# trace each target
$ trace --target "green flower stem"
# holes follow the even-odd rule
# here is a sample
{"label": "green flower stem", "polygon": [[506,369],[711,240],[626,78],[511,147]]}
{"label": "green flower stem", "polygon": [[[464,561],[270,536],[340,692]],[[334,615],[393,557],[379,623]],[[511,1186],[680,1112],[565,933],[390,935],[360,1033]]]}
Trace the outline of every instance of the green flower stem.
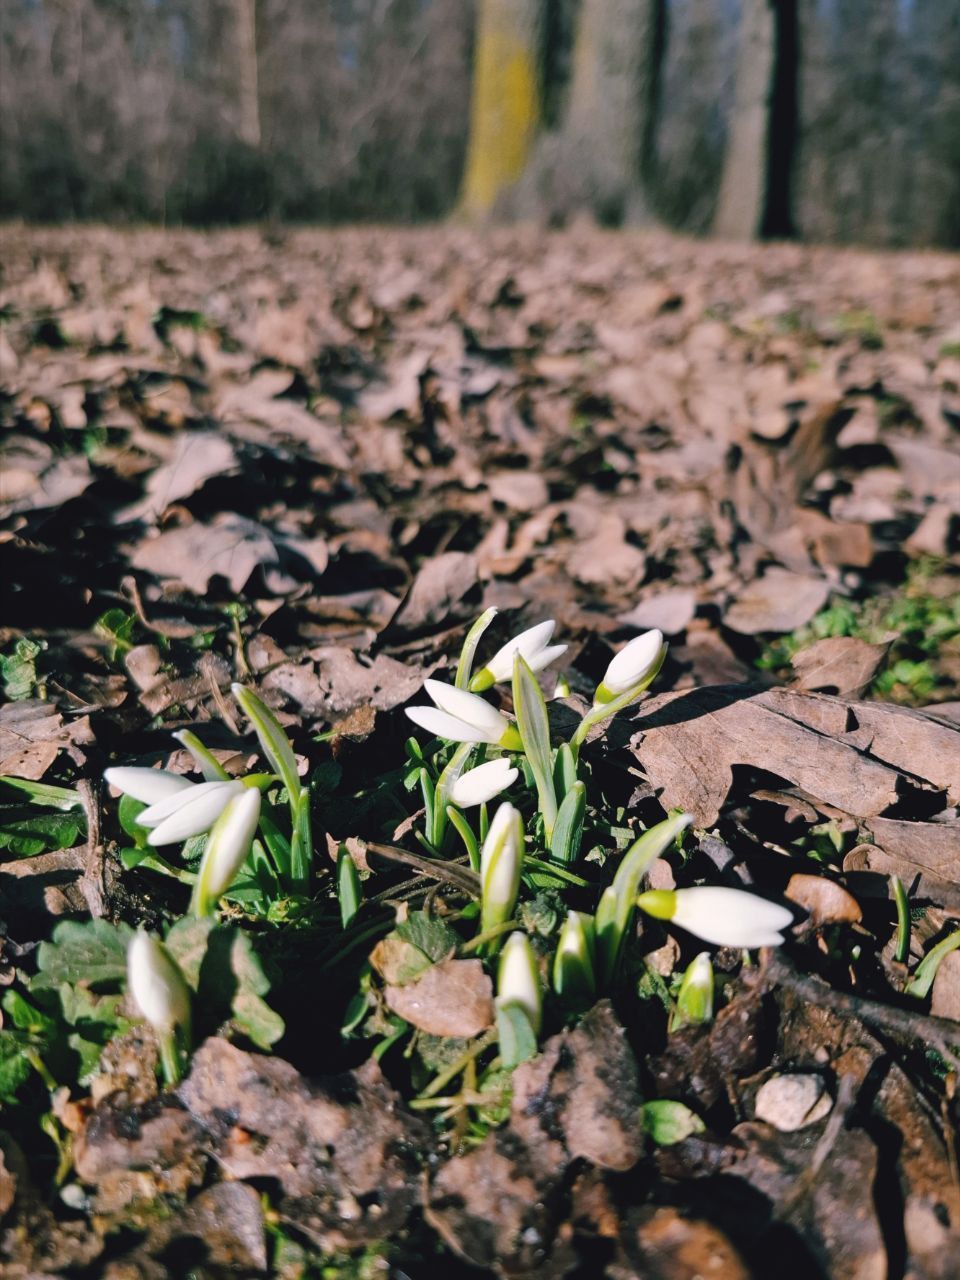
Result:
{"label": "green flower stem", "polygon": [[547,872],[558,880],[583,888],[590,888],[590,882],[560,866],[555,863],[528,856],[524,857],[524,869],[531,868],[538,871]]}
{"label": "green flower stem", "polygon": [[165,1033],[158,1032],[157,1036],[160,1052],[162,1072],[165,1084],[170,1087],[174,1087],[180,1082],[181,1076],[180,1056],[177,1044],[176,1033],[172,1031]]}
{"label": "green flower stem", "polygon": [[480,852],[477,840],[467,819],[463,813],[452,805],[448,805],[446,811],[448,819],[460,836],[466,849],[472,870],[479,873],[480,869]]}
{"label": "green flower stem", "polygon": [[495,1029],[491,1028],[472,1045],[446,1069],[438,1075],[434,1079],[421,1093],[415,1101],[433,1098],[452,1080],[460,1074],[488,1048],[497,1041],[497,1033]]}
{"label": "green flower stem", "polygon": [[906,964],[909,954],[911,931],[911,925],[908,896],[904,886],[899,876],[893,875],[892,880],[892,885],[896,907],[898,923],[897,942],[895,954],[895,959],[898,963]]}
{"label": "green flower stem", "polygon": [[470,683],[474,658],[482,636],[492,622],[498,611],[494,606],[486,610],[473,624],[468,632],[464,642],[455,675],[455,687],[466,690]]}
{"label": "green flower stem", "polygon": [[498,937],[504,933],[521,927],[520,922],[514,918],[494,926],[476,935],[471,939],[461,945],[460,952],[463,954],[482,949],[486,943]]}
{"label": "green flower stem", "polygon": [[33,1049],[24,1049],[24,1056],[32,1068],[41,1078],[44,1084],[51,1093],[55,1092],[59,1086],[57,1081],[47,1067],[40,1055]]}

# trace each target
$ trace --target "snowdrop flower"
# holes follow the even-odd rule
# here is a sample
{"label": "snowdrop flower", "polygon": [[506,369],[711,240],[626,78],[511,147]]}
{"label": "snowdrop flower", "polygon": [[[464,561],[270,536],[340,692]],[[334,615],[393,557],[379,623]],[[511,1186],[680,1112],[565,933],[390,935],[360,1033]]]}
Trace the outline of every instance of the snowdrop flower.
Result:
{"label": "snowdrop flower", "polygon": [[245,789],[240,781],[217,781],[191,784],[145,809],[136,820],[142,827],[153,828],[148,840],[154,846],[180,842],[209,830],[233,796],[239,795]]}
{"label": "snowdrop flower", "polygon": [[706,942],[719,946],[750,948],[779,945],[784,942],[783,931],[793,923],[794,915],[787,908],[739,889],[713,886],[701,886],[672,891],[666,890],[650,890],[638,896],[637,905],[646,913],[658,919],[667,920]]}
{"label": "snowdrop flower", "polygon": [[473,676],[468,688],[475,693],[483,692],[495,683],[512,680],[515,655],[521,655],[534,673],[539,672],[563,654],[569,646],[549,644],[555,625],[554,620],[548,620],[526,630],[513,638],[500,648],[485,666]]}
{"label": "snowdrop flower", "polygon": [[511,766],[507,758],[501,757],[481,765],[461,775],[452,785],[449,796],[450,800],[460,808],[466,808],[487,802],[512,785],[519,775],[518,769]]}
{"label": "snowdrop flower", "polygon": [[520,814],[509,802],[503,802],[494,815],[482,847],[480,862],[481,890],[481,932],[486,932],[509,919],[515,906],[519,890],[523,851],[523,829]]}
{"label": "snowdrop flower", "polygon": [[506,717],[478,695],[428,678],[423,687],[436,705],[432,707],[418,706],[407,708],[405,713],[414,723],[436,735],[451,741],[493,744],[513,751],[523,748],[519,733]]}
{"label": "snowdrop flower", "polygon": [[259,819],[261,800],[259,791],[255,788],[241,788],[241,792],[232,794],[210,831],[205,847],[194,892],[193,911],[199,917],[211,915],[221,897],[229,888],[241,866],[249,854]]}
{"label": "snowdrop flower", "polygon": [[519,931],[510,934],[502,953],[498,969],[497,1006],[511,1004],[519,1006],[526,1015],[534,1032],[539,1033],[542,1020],[542,995],[536,959],[527,935],[523,932]]}
{"label": "snowdrop flower", "polygon": [[176,1083],[181,1075],[176,1043],[177,1030],[188,1031],[190,1022],[190,994],[182,971],[165,946],[152,935],[140,929],[135,935],[128,947],[127,960],[128,990],[141,1015],[153,1028],[158,1039],[165,1078],[170,1085]]}
{"label": "snowdrop flower", "polygon": [[105,781],[133,799],[145,804],[150,805],[190,789],[194,785],[185,777],[166,770],[143,767],[113,767],[107,769],[103,776]]}
{"label": "snowdrop flower", "polygon": [[659,671],[667,652],[667,646],[660,630],[655,629],[636,637],[614,656],[608,666],[604,676],[594,695],[595,704],[606,703],[632,690],[638,694],[648,687]]}

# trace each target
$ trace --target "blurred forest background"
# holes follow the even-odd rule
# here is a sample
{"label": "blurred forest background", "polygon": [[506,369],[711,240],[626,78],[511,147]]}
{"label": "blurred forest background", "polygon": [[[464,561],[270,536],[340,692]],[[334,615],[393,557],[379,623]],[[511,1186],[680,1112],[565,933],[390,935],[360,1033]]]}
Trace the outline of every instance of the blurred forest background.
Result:
{"label": "blurred forest background", "polygon": [[3,0],[0,48],[0,215],[40,221],[98,220],[209,224],[252,220],[415,221],[447,217],[537,219],[554,226],[587,215],[604,225],[661,225],[742,239],[759,235],[882,245],[960,245],[960,0]]}

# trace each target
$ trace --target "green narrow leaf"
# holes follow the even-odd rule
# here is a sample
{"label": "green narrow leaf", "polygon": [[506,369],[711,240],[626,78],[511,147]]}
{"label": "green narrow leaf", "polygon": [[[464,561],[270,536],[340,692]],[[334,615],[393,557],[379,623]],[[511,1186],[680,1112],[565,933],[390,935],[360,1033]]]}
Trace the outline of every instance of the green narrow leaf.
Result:
{"label": "green narrow leaf", "polygon": [[576,782],[567,792],[559,810],[550,843],[551,855],[561,863],[570,863],[575,861],[579,852],[586,809],[586,788],[584,783]]}
{"label": "green narrow leaf", "polygon": [[455,829],[463,842],[467,852],[472,870],[479,873],[480,867],[480,851],[478,843],[468,820],[464,814],[451,805],[447,805],[447,818]]}
{"label": "green narrow leaf", "polygon": [[291,842],[291,878],[296,891],[303,893],[308,892],[312,875],[313,851],[311,817],[311,794],[308,788],[304,788],[299,794],[293,810],[293,834]]}
{"label": "green narrow leaf", "polygon": [[537,1052],[537,1036],[526,1011],[519,1003],[506,1002],[498,1004],[496,1018],[500,1057],[505,1067],[511,1069],[534,1057]]}
{"label": "green narrow leaf", "polygon": [[532,770],[538,793],[540,810],[547,839],[551,838],[557,815],[556,793],[554,789],[549,720],[545,701],[536,677],[523,657],[517,653],[514,663],[513,692],[515,713],[525,755]]}
{"label": "green narrow leaf", "polygon": [[467,689],[471,680],[473,664],[478,646],[483,635],[498,613],[497,607],[491,607],[486,610],[472,625],[464,641],[455,675],[455,687],[462,689]]}
{"label": "green narrow leaf", "polygon": [[260,830],[266,849],[281,880],[285,880],[291,875],[291,843],[282,832],[274,819],[272,808],[265,804],[261,806],[260,821]]}
{"label": "green narrow leaf", "polygon": [[338,896],[342,927],[347,928],[356,916],[362,902],[362,887],[356,866],[345,845],[341,844],[338,855],[337,872]]}
{"label": "green narrow leaf", "polygon": [[425,809],[425,826],[431,846],[435,848],[432,837],[435,823],[434,817],[435,807],[435,788],[427,768],[422,768],[419,772],[419,782]]}
{"label": "green narrow leaf", "polygon": [[911,924],[908,895],[900,877],[895,875],[891,878],[898,920],[897,939],[895,959],[898,963],[905,964],[909,956],[911,929]]}
{"label": "green narrow leaf", "polygon": [[960,947],[960,930],[956,930],[938,943],[926,954],[916,969],[912,979],[905,987],[906,994],[921,999],[929,995],[941,963],[947,954]]}
{"label": "green narrow leaf", "polygon": [[562,801],[577,782],[577,760],[576,755],[569,743],[563,743],[557,751],[554,769],[554,778],[556,794]]}
{"label": "green narrow leaf", "polygon": [[7,775],[0,775],[0,782],[10,787],[25,792],[30,803],[66,811],[74,809],[82,810],[83,804],[78,793],[70,789]]}
{"label": "green narrow leaf", "polygon": [[464,771],[475,750],[474,744],[464,743],[458,745],[445,768],[441,772],[436,786],[432,814],[432,821],[427,828],[432,830],[431,841],[435,849],[440,850],[445,833],[447,818],[447,809],[450,802],[450,791]]}
{"label": "green narrow leaf", "polygon": [[301,786],[295,757],[290,742],[273,713],[252,690],[236,683],[232,688],[237,701],[253,725],[263,751],[271,767],[280,778],[289,795],[292,809],[300,793]]}
{"label": "green narrow leaf", "polygon": [[187,729],[173,735],[190,754],[201,771],[206,781],[229,780],[230,776],[209,750],[195,734]]}
{"label": "green narrow leaf", "polygon": [[596,916],[599,978],[602,986],[609,984],[615,973],[626,934],[634,917],[640,881],[651,865],[691,823],[691,817],[685,813],[667,819],[646,831],[630,848],[624,856],[612,883],[601,897]]}

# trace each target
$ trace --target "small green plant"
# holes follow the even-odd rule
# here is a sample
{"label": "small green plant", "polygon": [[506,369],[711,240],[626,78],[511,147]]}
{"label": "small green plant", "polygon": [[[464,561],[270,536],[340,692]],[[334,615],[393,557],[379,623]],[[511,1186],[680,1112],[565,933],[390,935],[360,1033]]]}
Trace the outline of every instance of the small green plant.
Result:
{"label": "small green plant", "polygon": [[891,634],[895,635],[886,667],[879,672],[872,685],[875,696],[915,704],[929,700],[942,684],[937,662],[943,654],[960,646],[960,593],[952,588],[952,579],[940,575],[940,564],[930,559],[915,562],[899,594],[874,597],[863,602],[835,601],[803,627],[768,644],[756,662],[760,669],[786,673],[794,655],[816,641],[831,637],[851,636],[873,643],[889,642]]}
{"label": "small green plant", "polygon": [[0,776],[0,848],[18,857],[26,857],[75,846],[85,837],[86,821],[80,796],[75,790],[11,776]]}
{"label": "small green plant", "polygon": [[2,679],[4,694],[11,701],[25,700],[37,694],[42,697],[44,692],[42,681],[38,675],[36,667],[36,660],[46,647],[46,642],[22,636],[15,644],[11,653],[0,656],[0,679]]}

